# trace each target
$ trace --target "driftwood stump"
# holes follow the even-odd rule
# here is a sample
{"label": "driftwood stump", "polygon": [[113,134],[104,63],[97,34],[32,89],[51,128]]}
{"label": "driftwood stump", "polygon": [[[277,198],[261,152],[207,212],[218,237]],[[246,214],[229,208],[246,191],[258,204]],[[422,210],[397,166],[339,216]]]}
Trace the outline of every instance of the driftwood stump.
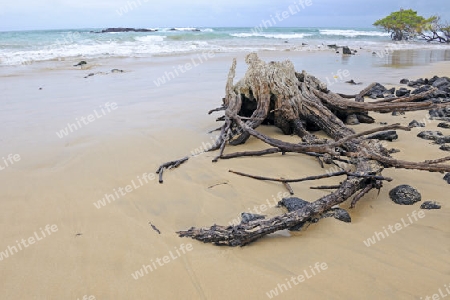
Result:
{"label": "driftwood stump", "polygon": [[[337,172],[336,176],[346,176],[340,185],[329,187],[336,190],[297,210],[269,219],[260,219],[232,226],[224,226],[214,225],[208,228],[194,228],[177,232],[180,237],[189,237],[207,243],[212,243],[216,245],[243,246],[271,233],[296,226],[308,221],[352,197],[351,208],[371,189],[380,189],[384,180],[392,180],[381,175],[384,168],[401,168],[423,170],[434,172],[450,172],[450,165],[446,164],[450,157],[422,162],[411,162],[394,159],[379,140],[366,138],[367,135],[384,130],[409,130],[409,127],[403,127],[398,124],[376,128],[357,134],[343,122],[351,114],[355,115],[362,121],[373,122],[367,113],[371,111],[384,112],[421,110],[439,107],[430,101],[422,101],[431,91],[409,97],[387,99],[373,102],[363,102],[365,95],[373,84],[357,95],[349,96],[335,94],[327,89],[326,85],[313,76],[305,72],[297,73],[290,61],[266,63],[258,58],[257,54],[251,53],[246,58],[248,69],[243,79],[234,84],[236,64],[235,58],[230,69],[226,86],[226,94],[221,108],[213,111],[225,110],[224,124],[221,128],[221,134],[211,150],[220,150],[214,161],[244,156],[262,155],[280,152],[296,152],[318,157],[321,162],[345,161],[354,167],[351,171]],[[222,155],[227,144],[235,145],[244,143],[251,135],[273,147],[264,151],[244,152]],[[296,144],[284,142],[262,134],[255,130],[260,124],[272,124],[281,129],[284,134],[297,134],[303,142]],[[328,140],[316,138],[310,131],[321,129],[331,138]],[[265,180],[277,180],[287,185],[295,180],[283,179],[255,178]]]}

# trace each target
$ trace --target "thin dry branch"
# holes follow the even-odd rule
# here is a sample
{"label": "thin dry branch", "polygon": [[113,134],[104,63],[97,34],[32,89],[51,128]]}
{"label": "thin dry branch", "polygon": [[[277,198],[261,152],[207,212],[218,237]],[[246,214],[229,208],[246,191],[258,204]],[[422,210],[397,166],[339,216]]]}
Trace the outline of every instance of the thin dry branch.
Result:
{"label": "thin dry branch", "polygon": [[310,176],[302,178],[296,179],[274,178],[266,177],[262,176],[252,175],[241,172],[230,170],[228,171],[234,174],[255,179],[265,181],[270,181],[286,183],[297,182],[307,181],[320,179],[333,177],[338,176],[346,175],[349,173],[345,171],[340,171],[336,172],[313,176]]}
{"label": "thin dry branch", "polygon": [[189,159],[189,157],[184,157],[184,158],[177,160],[171,161],[163,164],[157,169],[156,174],[159,174],[159,183],[163,184],[163,173],[165,169],[169,169],[176,168],[178,167]]}
{"label": "thin dry branch", "polygon": [[269,148],[269,149],[258,151],[249,151],[239,152],[228,154],[223,154],[221,157],[221,159],[230,159],[240,157],[256,156],[260,156],[277,153],[281,152],[282,151],[278,148]]}

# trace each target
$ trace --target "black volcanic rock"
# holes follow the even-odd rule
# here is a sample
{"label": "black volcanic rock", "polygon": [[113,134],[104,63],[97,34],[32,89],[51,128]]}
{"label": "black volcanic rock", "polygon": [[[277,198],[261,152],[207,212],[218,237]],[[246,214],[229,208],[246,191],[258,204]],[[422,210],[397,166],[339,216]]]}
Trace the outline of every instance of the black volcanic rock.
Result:
{"label": "black volcanic rock", "polygon": [[[320,218],[315,218],[308,221],[314,223],[316,223],[320,219],[329,217],[333,217],[338,220],[348,223],[351,222],[351,217],[347,211],[343,209],[338,207],[334,207],[318,216]],[[299,198],[295,197],[289,197],[287,198],[283,198],[278,204],[278,205],[286,208],[290,212],[301,209],[310,203],[309,202]],[[300,231],[305,224],[304,222],[292,227],[288,229],[292,231]]]}
{"label": "black volcanic rock", "polygon": [[422,131],[417,135],[418,137],[423,139],[436,141],[439,138],[443,137],[443,136],[442,132],[438,131]]}
{"label": "black volcanic rock", "polygon": [[435,141],[436,144],[440,144],[440,145],[448,143],[450,143],[450,136],[441,136],[443,137],[438,137]]}
{"label": "black volcanic rock", "polygon": [[408,185],[399,185],[390,191],[389,194],[391,200],[397,204],[404,205],[411,205],[419,201],[421,201],[421,195],[417,190],[412,187]]}
{"label": "black volcanic rock", "polygon": [[398,139],[398,136],[396,131],[394,130],[390,130],[392,131],[385,131],[376,133],[368,136],[367,138],[370,139],[374,139],[391,141]]}
{"label": "black volcanic rock", "polygon": [[284,207],[290,212],[300,209],[309,204],[309,202],[304,200],[297,197],[287,197],[289,198],[284,198],[280,201],[279,201],[278,205]]}
{"label": "black volcanic rock", "polygon": [[141,29],[131,28],[108,28],[103,30],[99,33],[107,33],[124,32],[155,32],[159,30],[155,29],[147,29],[139,28]]}
{"label": "black volcanic rock", "polygon": [[437,127],[449,129],[450,127],[450,123],[444,122],[442,122],[438,124]]}
{"label": "black volcanic rock", "polygon": [[343,49],[343,54],[350,55],[352,55],[353,54],[349,47],[348,46],[344,46]]}
{"label": "black volcanic rock", "polygon": [[374,99],[379,98],[384,98],[384,94],[389,92],[388,91],[384,86],[379,83],[376,83],[373,88],[369,90],[367,94],[370,98]]}
{"label": "black volcanic rock", "polygon": [[441,88],[439,87],[444,86],[450,84],[450,82],[448,78],[444,77],[440,78],[439,78],[434,81],[432,85],[434,87]]}
{"label": "black volcanic rock", "polygon": [[409,90],[405,88],[401,88],[397,90],[395,94],[397,97],[408,96],[410,95],[410,90]]}
{"label": "black volcanic rock", "polygon": [[[443,145],[438,149],[445,151],[450,151],[450,146],[448,145]],[[450,175],[446,180],[450,181]],[[450,174],[449,172],[448,174]]]}
{"label": "black volcanic rock", "polygon": [[441,205],[438,203],[434,201],[427,201],[423,203],[420,207],[422,209],[432,210],[433,209],[441,209]]}
{"label": "black volcanic rock", "polygon": [[450,173],[446,173],[444,177],[443,178],[449,185],[450,183]]}
{"label": "black volcanic rock", "polygon": [[416,120],[414,120],[410,122],[408,126],[412,128],[413,127],[425,127],[425,123],[421,123]]}

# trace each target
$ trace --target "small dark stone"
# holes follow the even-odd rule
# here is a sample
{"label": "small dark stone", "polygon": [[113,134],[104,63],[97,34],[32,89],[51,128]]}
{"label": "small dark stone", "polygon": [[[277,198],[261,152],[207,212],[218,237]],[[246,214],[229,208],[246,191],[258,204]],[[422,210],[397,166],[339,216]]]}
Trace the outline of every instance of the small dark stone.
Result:
{"label": "small dark stone", "polygon": [[421,201],[421,195],[417,190],[412,187],[408,185],[399,185],[390,191],[389,194],[391,200],[397,204],[404,205],[411,205],[419,201]]}
{"label": "small dark stone", "polygon": [[85,61],[81,61],[77,64],[73,66],[75,67],[78,66],[82,66],[87,64],[87,62]]}
{"label": "small dark stone", "polygon": [[416,82],[414,81],[409,81],[407,84],[407,86],[412,87],[416,86]]}
{"label": "small dark stone", "polygon": [[412,128],[415,127],[425,127],[425,123],[421,123],[416,120],[414,120],[410,122],[408,126]]}
{"label": "small dark stone", "polygon": [[305,205],[309,204],[309,202],[299,198],[295,197],[287,197],[289,198],[284,198],[280,201],[278,203],[279,206],[283,206],[284,207],[290,212],[303,208]]}
{"label": "small dark stone", "polygon": [[400,84],[405,84],[409,83],[409,79],[403,78],[405,79],[402,79],[400,80]]}
{"label": "small dark stone", "polygon": [[260,219],[264,219],[265,217],[265,216],[257,214],[246,213],[244,212],[242,213],[241,214],[241,224],[246,224],[252,221]]}
{"label": "small dark stone", "polygon": [[385,122],[380,122],[380,125],[387,125],[389,123]]}
{"label": "small dark stone", "polygon": [[438,203],[434,201],[427,201],[423,203],[420,207],[422,209],[432,210],[433,209],[441,209],[441,205]]}
{"label": "small dark stone", "polygon": [[445,151],[450,151],[450,146],[448,145],[443,145],[438,149]]}
{"label": "small dark stone", "polygon": [[351,221],[351,217],[349,213],[344,209],[338,208],[333,209],[332,210],[334,213],[334,218],[341,221],[348,223],[352,222]]}
{"label": "small dark stone", "polygon": [[450,136],[442,136],[444,137],[440,137],[435,140],[436,145],[437,144],[441,144],[439,145],[443,144],[450,143]]}
{"label": "small dark stone", "polygon": [[[309,204],[310,203],[302,199],[295,197],[287,197],[289,198],[284,198],[280,201],[279,201],[278,205],[284,207],[290,212],[300,209]],[[304,222],[290,228],[289,229],[289,230],[294,231],[299,231],[303,227],[305,223]]]}
{"label": "small dark stone", "polygon": [[422,78],[420,78],[414,82],[416,82],[416,84],[421,85],[422,85],[426,84],[425,80]]}
{"label": "small dark stone", "polygon": [[364,123],[371,124],[375,122],[375,119],[367,114],[368,113],[359,113],[358,112],[357,117],[360,123]]}
{"label": "small dark stone", "polygon": [[391,141],[398,139],[398,136],[396,131],[395,130],[391,130],[389,131],[385,131],[372,134],[367,137],[369,139],[374,139]]}
{"label": "small dark stone", "polygon": [[380,98],[384,98],[384,93],[388,92],[387,91],[387,90],[384,86],[379,83],[376,83],[373,88],[369,90],[366,95],[373,99]]}
{"label": "small dark stone", "polygon": [[352,55],[352,52],[348,46],[344,46],[343,49],[343,54],[350,55]]}
{"label": "small dark stone", "polygon": [[112,68],[111,73],[123,73],[124,71],[120,69],[113,69]]}
{"label": "small dark stone", "polygon": [[345,82],[347,83],[355,85],[360,85],[363,83],[361,82],[356,82],[352,79],[348,81]]}
{"label": "small dark stone", "polygon": [[409,96],[411,91],[405,88],[401,88],[397,90],[395,94],[398,97]]}
{"label": "small dark stone", "polygon": [[449,185],[450,183],[450,173],[447,173],[443,178]]}
{"label": "small dark stone", "polygon": [[446,123],[442,122],[438,124],[438,127],[443,128],[448,128],[446,129],[450,128],[450,123]]}
{"label": "small dark stone", "polygon": [[428,140],[437,140],[438,138],[443,136],[442,132],[438,131],[423,131],[416,135],[420,138]]}
{"label": "small dark stone", "polygon": [[396,89],[394,88],[396,87],[394,87],[390,89],[386,91],[386,92],[390,94],[394,94]]}
{"label": "small dark stone", "polygon": [[398,149],[393,148],[387,151],[389,152],[387,153],[392,154],[402,152]]}
{"label": "small dark stone", "polygon": [[429,112],[431,118],[445,118],[450,117],[450,107],[442,107],[444,108],[431,109]]}

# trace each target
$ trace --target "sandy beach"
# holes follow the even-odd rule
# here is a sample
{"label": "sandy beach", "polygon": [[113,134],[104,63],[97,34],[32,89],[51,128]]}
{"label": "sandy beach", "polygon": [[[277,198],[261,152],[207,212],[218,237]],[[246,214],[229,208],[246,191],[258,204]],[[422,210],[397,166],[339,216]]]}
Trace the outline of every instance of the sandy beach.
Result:
{"label": "sandy beach", "polygon": [[[263,176],[294,178],[325,173],[330,166],[321,169],[314,158],[293,154],[223,160],[213,164],[214,153],[204,153],[195,156],[177,170],[166,171],[164,184],[159,184],[154,173],[161,163],[186,156],[205,148],[218,133],[206,133],[222,124],[215,121],[220,112],[208,116],[207,111],[221,105],[228,71],[234,56],[238,58],[237,79],[241,78],[246,70],[245,53],[204,53],[143,58],[114,58],[89,60],[85,67],[72,67],[77,61],[50,61],[20,66],[0,67],[0,90],[2,94],[0,168],[1,234],[0,259],[0,293],[2,299],[359,299],[423,299],[434,294],[450,294],[450,207],[446,193],[449,186],[443,179],[444,174],[410,170],[387,169],[382,173],[395,179],[385,183],[380,193],[371,190],[350,212],[353,223],[344,223],[331,218],[324,219],[301,232],[278,232],[242,248],[217,247],[177,236],[176,231],[196,227],[231,224],[242,212],[260,210],[267,216],[276,216],[285,211],[273,205],[287,194],[282,184],[258,181],[228,173],[230,169]],[[327,83],[331,90],[344,93],[356,93],[372,82],[379,82],[387,87],[398,86],[400,79],[450,75],[447,49],[437,63],[424,52],[396,52],[388,58],[375,57],[368,50],[346,58],[332,52],[315,53],[287,51],[258,53],[266,61],[291,59],[299,72],[303,69]],[[415,137],[422,129],[415,128],[410,132],[398,132],[400,138],[389,145],[400,150],[394,157],[416,161],[446,157],[446,153],[430,142]],[[421,192],[423,201],[434,200],[442,204],[441,210],[421,210],[418,206],[398,206],[389,199],[389,191],[399,184],[409,184]],[[358,132],[377,126],[380,122],[408,124],[413,118],[426,123],[426,130],[437,130],[438,121],[429,120],[427,110],[399,115],[371,113],[377,123],[352,126]],[[310,190],[311,182],[291,184],[296,196],[312,202],[329,192],[322,190]],[[401,230],[368,246],[366,241],[385,228],[400,222]],[[266,145],[252,138],[244,145],[226,148],[226,153],[247,150],[266,149]],[[284,136],[276,127],[260,126],[259,131],[286,141],[300,141],[297,136]],[[323,185],[340,183],[336,178],[319,181]],[[364,83],[355,87],[344,82],[351,79]]]}

